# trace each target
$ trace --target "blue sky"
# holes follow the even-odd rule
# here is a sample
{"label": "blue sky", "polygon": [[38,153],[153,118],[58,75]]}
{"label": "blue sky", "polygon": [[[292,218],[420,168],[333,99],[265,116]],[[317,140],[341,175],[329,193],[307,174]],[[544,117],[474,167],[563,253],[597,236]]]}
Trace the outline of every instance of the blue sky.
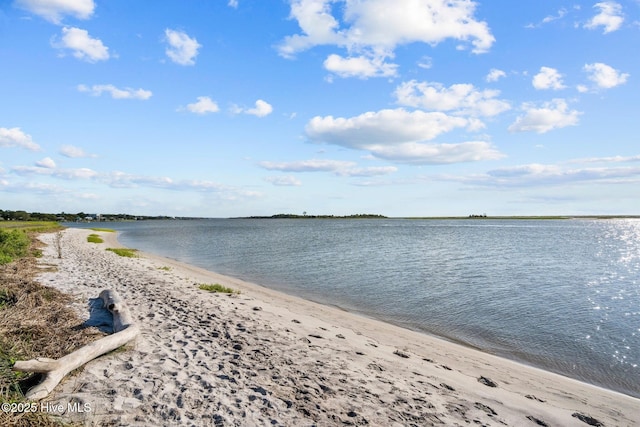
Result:
{"label": "blue sky", "polygon": [[12,210],[222,217],[284,213],[335,214],[376,213],[390,216],[600,214],[640,214],[640,1],[462,0],[168,0],[152,2],[117,0],[0,0],[0,208]]}

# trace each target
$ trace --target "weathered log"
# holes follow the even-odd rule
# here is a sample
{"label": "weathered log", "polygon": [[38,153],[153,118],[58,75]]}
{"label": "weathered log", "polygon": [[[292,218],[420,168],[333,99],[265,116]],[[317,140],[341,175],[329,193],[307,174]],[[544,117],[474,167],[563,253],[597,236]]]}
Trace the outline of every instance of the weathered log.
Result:
{"label": "weathered log", "polygon": [[103,300],[104,307],[113,315],[113,329],[114,333],[120,332],[133,323],[130,312],[127,307],[116,292],[112,290],[103,290],[98,297]]}
{"label": "weathered log", "polygon": [[88,344],[77,350],[59,359],[39,358],[27,361],[16,361],[12,369],[16,371],[44,373],[44,378],[40,383],[28,391],[26,395],[26,399],[38,400],[47,396],[67,374],[97,357],[110,351],[114,350],[132,340],[139,334],[139,328],[133,322],[126,306],[115,291],[105,290],[100,293],[99,298],[103,300],[105,306],[111,313],[113,317],[113,327],[114,333]]}

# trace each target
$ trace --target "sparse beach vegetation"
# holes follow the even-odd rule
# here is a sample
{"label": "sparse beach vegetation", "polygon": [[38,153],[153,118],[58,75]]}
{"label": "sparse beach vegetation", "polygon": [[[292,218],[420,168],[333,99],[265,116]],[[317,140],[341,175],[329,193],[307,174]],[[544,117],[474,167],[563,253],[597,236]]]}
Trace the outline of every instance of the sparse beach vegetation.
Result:
{"label": "sparse beach vegetation", "polygon": [[91,230],[99,232],[109,232],[114,233],[115,231],[115,230],[107,228],[91,228]]}
{"label": "sparse beach vegetation", "polygon": [[[38,357],[59,358],[95,339],[95,330],[75,328],[83,322],[69,306],[70,297],[53,288],[42,286],[33,279],[37,271],[35,254],[40,243],[23,229],[13,229],[10,233],[20,233],[20,247],[26,242],[26,248],[12,257],[13,261],[0,267],[0,348],[0,404],[25,402],[24,391],[40,379],[38,375],[12,371],[11,368],[17,360],[27,360]],[[32,426],[49,427],[65,425],[41,411],[18,413],[13,413],[2,411],[0,415],[0,426]],[[4,234],[9,231],[1,230]]]}
{"label": "sparse beach vegetation", "polygon": [[138,257],[136,249],[122,248],[108,248],[105,250],[113,252],[120,256],[125,257],[132,258],[136,258]]}
{"label": "sparse beach vegetation", "polygon": [[199,284],[199,289],[205,290],[211,292],[220,293],[235,294],[239,294],[240,292],[231,288],[222,285],[217,283],[213,284]]}
{"label": "sparse beach vegetation", "polygon": [[90,243],[103,243],[104,241],[99,235],[95,234],[91,234],[87,237],[87,241]]}

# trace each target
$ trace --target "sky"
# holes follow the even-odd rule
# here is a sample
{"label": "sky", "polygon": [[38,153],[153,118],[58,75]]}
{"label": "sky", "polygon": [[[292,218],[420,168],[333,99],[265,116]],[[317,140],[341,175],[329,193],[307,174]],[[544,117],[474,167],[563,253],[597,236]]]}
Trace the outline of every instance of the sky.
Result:
{"label": "sky", "polygon": [[282,214],[345,215],[367,213],[392,216],[543,215],[640,215],[640,0],[592,1],[530,0],[160,0],[152,2],[120,0],[0,0],[0,209],[51,212],[220,217]]}

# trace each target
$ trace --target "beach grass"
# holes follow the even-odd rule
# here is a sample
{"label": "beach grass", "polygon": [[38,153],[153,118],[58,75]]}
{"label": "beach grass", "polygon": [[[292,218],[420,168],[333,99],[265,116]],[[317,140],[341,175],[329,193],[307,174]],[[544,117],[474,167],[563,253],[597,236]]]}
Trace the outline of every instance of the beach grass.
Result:
{"label": "beach grass", "polygon": [[132,258],[136,258],[138,257],[136,249],[122,248],[108,248],[105,250],[113,252],[120,256],[125,257]]}
{"label": "beach grass", "polygon": [[[75,327],[83,322],[69,306],[70,297],[52,288],[43,286],[34,280],[35,274],[39,273],[34,255],[41,243],[21,229],[15,229],[10,232],[17,232],[29,237],[27,248],[10,263],[0,268],[0,404],[25,403],[24,391],[40,378],[35,374],[11,371],[13,364],[18,360],[27,360],[39,357],[59,358],[95,339],[95,333]],[[49,427],[65,425],[41,411],[14,413],[0,410],[0,426],[32,426]]]}
{"label": "beach grass", "polygon": [[91,230],[99,232],[115,232],[115,230],[107,228],[91,228]]}
{"label": "beach grass", "polygon": [[213,283],[215,284],[199,284],[199,289],[205,290],[211,292],[217,293],[238,294],[241,292],[217,283]]}
{"label": "beach grass", "polygon": [[91,243],[103,243],[104,241],[99,235],[95,234],[91,234],[87,237],[87,241]]}
{"label": "beach grass", "polygon": [[166,271],[170,271],[171,269],[171,267],[167,266],[163,266],[158,268],[161,270]]}

